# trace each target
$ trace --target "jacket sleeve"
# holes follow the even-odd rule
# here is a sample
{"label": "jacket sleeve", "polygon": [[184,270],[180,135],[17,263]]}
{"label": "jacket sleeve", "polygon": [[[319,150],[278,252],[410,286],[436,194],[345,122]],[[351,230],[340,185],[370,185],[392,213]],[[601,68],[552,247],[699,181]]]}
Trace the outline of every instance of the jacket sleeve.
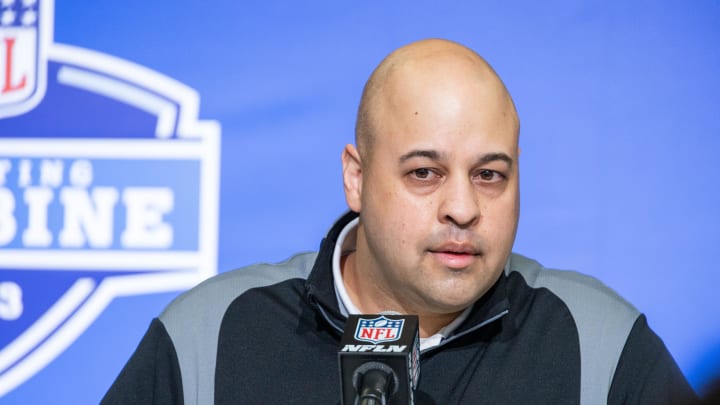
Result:
{"label": "jacket sleeve", "polygon": [[617,366],[608,396],[608,404],[688,404],[697,402],[697,396],[660,338],[649,328],[645,316],[641,315],[636,321],[629,335]]}
{"label": "jacket sleeve", "polygon": [[101,405],[128,404],[183,404],[183,391],[178,359],[172,342],[163,324],[155,318],[132,356],[101,401]]}

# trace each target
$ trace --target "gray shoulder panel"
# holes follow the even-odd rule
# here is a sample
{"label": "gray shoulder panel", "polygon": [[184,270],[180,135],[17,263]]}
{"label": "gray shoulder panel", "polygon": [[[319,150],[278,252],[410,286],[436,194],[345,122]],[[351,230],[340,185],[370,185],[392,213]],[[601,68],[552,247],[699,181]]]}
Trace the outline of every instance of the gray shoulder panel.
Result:
{"label": "gray shoulder panel", "polygon": [[537,262],[519,255],[513,254],[506,272],[519,272],[531,288],[547,288],[566,304],[575,321],[578,330],[581,362],[581,405],[606,404],[609,391],[616,367],[628,336],[636,320],[641,313],[612,290],[596,279],[576,272],[545,269]]}
{"label": "gray shoulder panel", "polygon": [[307,278],[314,264],[316,253],[305,253],[294,256],[281,264],[258,264],[220,274],[207,280],[176,298],[163,312],[159,318],[164,325],[174,345],[178,357],[184,393],[184,401],[186,405],[214,403],[215,366],[220,325],[227,308],[234,299],[249,289],[273,284],[293,278]]}

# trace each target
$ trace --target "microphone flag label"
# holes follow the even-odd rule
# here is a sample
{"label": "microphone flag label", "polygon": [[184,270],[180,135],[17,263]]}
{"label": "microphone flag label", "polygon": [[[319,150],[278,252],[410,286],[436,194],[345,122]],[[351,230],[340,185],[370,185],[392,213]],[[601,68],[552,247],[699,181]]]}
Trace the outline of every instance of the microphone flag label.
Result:
{"label": "microphone flag label", "polygon": [[360,318],[355,333],[355,339],[368,342],[375,344],[394,341],[398,340],[401,336],[404,323],[404,319],[391,319],[384,316],[381,316],[373,319]]}
{"label": "microphone flag label", "polygon": [[415,315],[362,314],[364,315],[349,315],[345,325],[344,332],[339,343],[338,354],[341,387],[342,391],[341,401],[343,405],[357,404],[358,384],[365,372],[368,364],[381,363],[388,367],[393,373],[396,385],[388,399],[388,404],[412,404],[419,377],[419,318]]}
{"label": "microphone flag label", "polygon": [[216,121],[198,120],[200,97],[194,89],[155,71],[117,57],[66,44],[54,43],[52,36],[54,3],[50,0],[3,0],[0,4],[0,398],[35,375],[75,342],[116,297],[185,290],[216,273],[220,166],[220,126]]}

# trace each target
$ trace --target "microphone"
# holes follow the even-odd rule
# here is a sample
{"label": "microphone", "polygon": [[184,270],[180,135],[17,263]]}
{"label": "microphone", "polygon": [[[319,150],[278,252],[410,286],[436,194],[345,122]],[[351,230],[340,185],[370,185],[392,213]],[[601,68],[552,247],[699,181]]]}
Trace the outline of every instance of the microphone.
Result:
{"label": "microphone", "polygon": [[349,315],[341,340],[338,353],[342,394],[341,405],[405,405],[414,403],[414,391],[417,385],[419,376],[419,340],[418,317],[414,315],[403,315],[386,312],[382,314]]}

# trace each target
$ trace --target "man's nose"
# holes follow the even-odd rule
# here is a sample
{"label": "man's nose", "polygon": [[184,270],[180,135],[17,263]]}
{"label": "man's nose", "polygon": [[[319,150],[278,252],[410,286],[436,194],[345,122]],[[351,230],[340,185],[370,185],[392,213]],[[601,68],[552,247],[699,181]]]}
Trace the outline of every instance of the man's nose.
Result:
{"label": "man's nose", "polygon": [[476,225],[480,218],[481,214],[479,197],[475,186],[469,178],[460,178],[458,177],[446,182],[443,187],[441,197],[438,214],[441,223],[450,223],[460,228],[468,228]]}

